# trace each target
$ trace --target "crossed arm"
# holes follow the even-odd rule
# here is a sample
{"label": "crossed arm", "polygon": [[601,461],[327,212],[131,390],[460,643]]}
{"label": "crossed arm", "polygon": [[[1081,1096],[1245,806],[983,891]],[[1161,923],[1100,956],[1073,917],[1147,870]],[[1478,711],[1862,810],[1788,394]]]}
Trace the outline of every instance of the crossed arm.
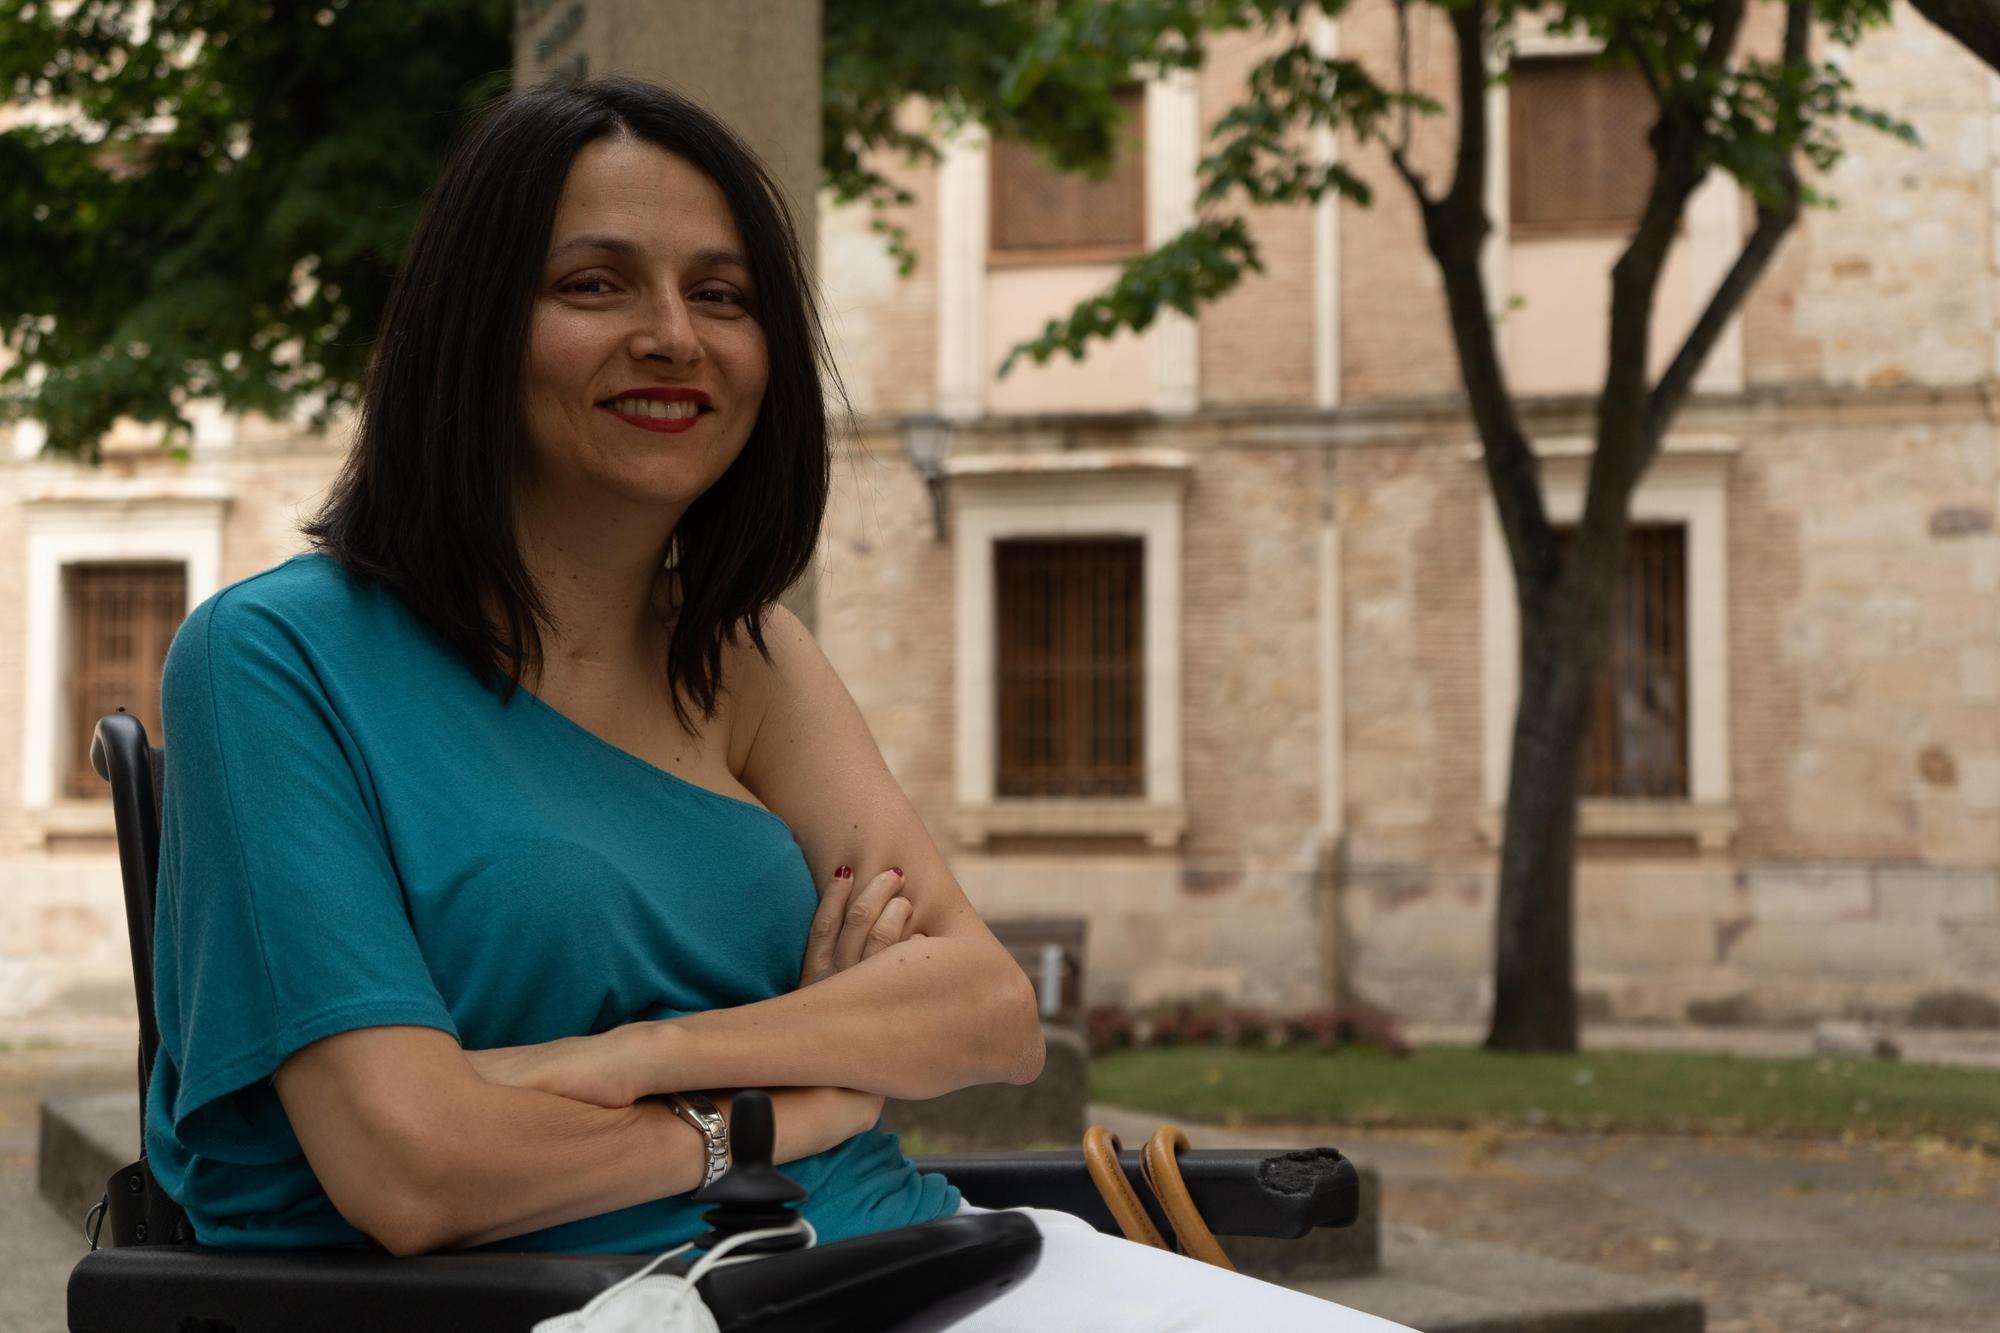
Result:
{"label": "crossed arm", "polygon": [[[834,1086],[901,1098],[924,1099],[980,1082],[1030,1082],[1041,1070],[1043,1051],[1032,986],[970,905],[881,756],[858,709],[819,649],[792,614],[774,607],[765,624],[771,664],[744,650],[731,663],[741,696],[730,761],[748,787],[790,827],[821,887],[798,990],[759,1003],[627,1027],[535,1057],[492,1060],[489,1074],[569,1093],[583,1065],[620,1098],[711,1088]],[[847,866],[860,872],[843,880],[835,871]]]}
{"label": "crossed arm", "polygon": [[309,1161],[342,1216],[395,1254],[477,1245],[690,1190],[701,1179],[701,1140],[650,1094],[756,1086],[774,1089],[780,1163],[825,1150],[874,1125],[884,1096],[921,1099],[980,1082],[1030,1082],[1040,1071],[1043,1052],[1031,985],[973,910],[886,766],[852,699],[796,619],[779,609],[766,622],[773,663],[741,652],[739,718],[730,758],[745,784],[791,827],[822,891],[797,991],[757,1003],[527,1047],[464,1053],[443,1032],[409,1027],[366,1028],[335,1035],[295,1053],[275,1074],[277,1090]]}

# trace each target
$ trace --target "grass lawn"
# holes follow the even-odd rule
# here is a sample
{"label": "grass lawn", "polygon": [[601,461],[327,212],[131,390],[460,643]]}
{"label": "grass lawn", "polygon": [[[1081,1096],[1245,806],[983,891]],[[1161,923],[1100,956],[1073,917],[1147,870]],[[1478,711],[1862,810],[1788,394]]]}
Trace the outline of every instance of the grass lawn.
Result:
{"label": "grass lawn", "polygon": [[1578,1055],[1503,1055],[1468,1047],[1428,1046],[1401,1060],[1360,1046],[1334,1052],[1187,1047],[1120,1052],[1094,1057],[1089,1073],[1093,1100],[1212,1123],[1331,1123],[1390,1126],[1488,1126],[1640,1131],[1735,1132],[1793,1136],[1941,1137],[2000,1150],[2000,1072],[1828,1059],[1760,1059],[1675,1053],[1613,1052]]}

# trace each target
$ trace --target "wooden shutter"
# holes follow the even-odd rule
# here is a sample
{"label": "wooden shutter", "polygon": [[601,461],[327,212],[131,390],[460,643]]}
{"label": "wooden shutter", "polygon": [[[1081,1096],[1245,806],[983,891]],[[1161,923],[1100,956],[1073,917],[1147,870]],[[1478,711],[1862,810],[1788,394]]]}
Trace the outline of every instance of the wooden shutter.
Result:
{"label": "wooden shutter", "polygon": [[1590,728],[1583,749],[1581,794],[1588,797],[1684,799],[1688,796],[1687,663],[1685,556],[1685,528],[1678,526],[1635,526],[1629,534],[1626,563],[1613,611],[1610,649],[1595,686]]}
{"label": "wooden shutter", "polygon": [[1646,138],[1658,117],[1657,108],[1639,73],[1628,66],[1600,66],[1592,56],[1525,59],[1513,65],[1509,97],[1510,219],[1515,232],[1624,230],[1636,223],[1653,179],[1654,158]]}
{"label": "wooden shutter", "polygon": [[139,718],[155,746],[163,742],[158,708],[160,679],[168,647],[187,610],[185,567],[177,562],[142,564],[78,564],[65,567],[64,586],[70,641],[68,763],[63,787],[67,796],[89,798],[106,795],[108,789],[90,766],[88,750],[95,725],[102,716],[121,708]]}
{"label": "wooden shutter", "polygon": [[1135,537],[1098,539],[1005,541],[996,545],[998,724],[997,794],[1008,797],[1110,797],[1143,795],[1143,542]]}
{"label": "wooden shutter", "polygon": [[1079,172],[1057,172],[1024,144],[994,139],[989,152],[989,259],[996,264],[1087,262],[1120,258],[1142,250],[1145,242],[1144,131],[1144,91],[1136,86],[1119,92],[1118,100],[1127,117],[1112,172],[1101,181]]}

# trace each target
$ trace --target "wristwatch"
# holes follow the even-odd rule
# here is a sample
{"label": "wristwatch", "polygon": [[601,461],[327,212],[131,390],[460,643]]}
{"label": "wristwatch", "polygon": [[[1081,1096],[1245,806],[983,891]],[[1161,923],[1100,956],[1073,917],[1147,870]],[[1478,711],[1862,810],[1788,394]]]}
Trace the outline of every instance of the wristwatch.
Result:
{"label": "wristwatch", "polygon": [[730,1164],[729,1131],[727,1122],[711,1100],[698,1093],[671,1093],[666,1099],[677,1117],[696,1129],[703,1137],[706,1150],[706,1168],[701,1188],[711,1184],[728,1170]]}

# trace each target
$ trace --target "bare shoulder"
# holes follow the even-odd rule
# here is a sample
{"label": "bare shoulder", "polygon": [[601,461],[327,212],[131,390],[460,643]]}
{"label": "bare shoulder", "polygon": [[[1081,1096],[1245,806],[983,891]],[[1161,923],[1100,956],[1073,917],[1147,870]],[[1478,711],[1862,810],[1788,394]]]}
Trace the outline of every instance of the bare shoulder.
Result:
{"label": "bare shoulder", "polygon": [[755,741],[774,700],[806,679],[833,673],[812,634],[794,613],[778,603],[763,611],[760,623],[769,659],[743,633],[724,643],[724,677],[730,693],[729,715],[728,762],[731,774],[741,779]]}

